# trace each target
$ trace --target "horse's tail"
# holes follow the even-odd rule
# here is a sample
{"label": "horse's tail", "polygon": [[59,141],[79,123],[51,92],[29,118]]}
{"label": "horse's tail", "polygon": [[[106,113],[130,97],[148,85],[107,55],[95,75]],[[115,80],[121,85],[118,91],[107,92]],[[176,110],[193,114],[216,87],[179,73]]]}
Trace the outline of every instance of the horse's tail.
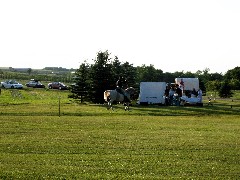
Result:
{"label": "horse's tail", "polygon": [[104,99],[107,103],[110,95],[110,94],[109,90],[105,90],[107,91],[104,91]]}

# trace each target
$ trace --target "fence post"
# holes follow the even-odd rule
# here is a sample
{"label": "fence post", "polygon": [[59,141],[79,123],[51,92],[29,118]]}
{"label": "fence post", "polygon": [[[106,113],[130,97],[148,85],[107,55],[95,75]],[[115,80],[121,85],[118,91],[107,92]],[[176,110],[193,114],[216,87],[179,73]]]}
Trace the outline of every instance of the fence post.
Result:
{"label": "fence post", "polygon": [[59,118],[60,116],[60,95],[59,98],[59,109],[58,107],[59,111]]}

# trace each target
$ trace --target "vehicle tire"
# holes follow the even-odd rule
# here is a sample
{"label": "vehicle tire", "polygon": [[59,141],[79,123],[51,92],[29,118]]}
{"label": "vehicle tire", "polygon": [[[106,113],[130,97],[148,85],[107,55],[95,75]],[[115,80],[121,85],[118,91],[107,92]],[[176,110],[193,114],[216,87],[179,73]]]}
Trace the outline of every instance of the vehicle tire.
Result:
{"label": "vehicle tire", "polygon": [[61,88],[63,87],[59,86],[59,90],[63,89]]}
{"label": "vehicle tire", "polygon": [[14,86],[11,86],[11,89],[14,89]]}
{"label": "vehicle tire", "polygon": [[3,88],[5,88],[3,84],[2,87]]}
{"label": "vehicle tire", "polygon": [[52,89],[52,86],[49,86],[49,89]]}

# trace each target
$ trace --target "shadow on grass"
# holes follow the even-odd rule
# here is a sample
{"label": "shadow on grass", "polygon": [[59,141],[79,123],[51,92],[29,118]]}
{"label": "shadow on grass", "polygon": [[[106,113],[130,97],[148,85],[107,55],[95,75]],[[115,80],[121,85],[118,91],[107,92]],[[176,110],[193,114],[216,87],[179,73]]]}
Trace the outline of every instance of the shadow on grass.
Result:
{"label": "shadow on grass", "polygon": [[232,106],[223,104],[219,104],[217,105],[204,105],[203,107],[193,106],[135,106],[134,110],[139,111],[139,114],[144,114],[156,116],[178,116],[197,115],[195,116],[204,115],[240,115],[240,106],[238,105]]}
{"label": "shadow on grass", "polygon": [[[83,105],[77,106],[77,108],[73,110],[73,107],[69,108],[62,105],[60,114],[56,106],[52,107],[52,106],[48,108],[43,111],[39,110],[37,106],[34,108],[27,105],[29,104],[24,104],[25,108],[23,109],[19,103],[19,108],[17,104],[11,105],[6,105],[12,107],[11,111],[9,110],[0,110],[0,116],[117,116],[122,115],[129,116],[127,115],[146,116],[206,116],[229,115],[240,115],[240,105],[236,104],[231,106],[227,103],[219,103],[211,105],[204,104],[204,107],[194,106],[164,106],[152,105],[146,106],[136,105],[130,106],[130,111],[125,111],[123,105],[114,105],[114,111],[110,110],[112,109],[107,110],[107,106],[103,105]],[[83,111],[83,106],[84,106],[90,109],[84,110]]]}

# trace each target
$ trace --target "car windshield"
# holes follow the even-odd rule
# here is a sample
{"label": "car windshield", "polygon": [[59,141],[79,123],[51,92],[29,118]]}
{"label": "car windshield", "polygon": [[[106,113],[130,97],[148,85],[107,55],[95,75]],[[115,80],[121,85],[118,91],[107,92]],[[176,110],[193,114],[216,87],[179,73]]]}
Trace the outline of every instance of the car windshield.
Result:
{"label": "car windshield", "polygon": [[18,84],[18,82],[14,80],[9,80],[8,83],[11,84]]}

